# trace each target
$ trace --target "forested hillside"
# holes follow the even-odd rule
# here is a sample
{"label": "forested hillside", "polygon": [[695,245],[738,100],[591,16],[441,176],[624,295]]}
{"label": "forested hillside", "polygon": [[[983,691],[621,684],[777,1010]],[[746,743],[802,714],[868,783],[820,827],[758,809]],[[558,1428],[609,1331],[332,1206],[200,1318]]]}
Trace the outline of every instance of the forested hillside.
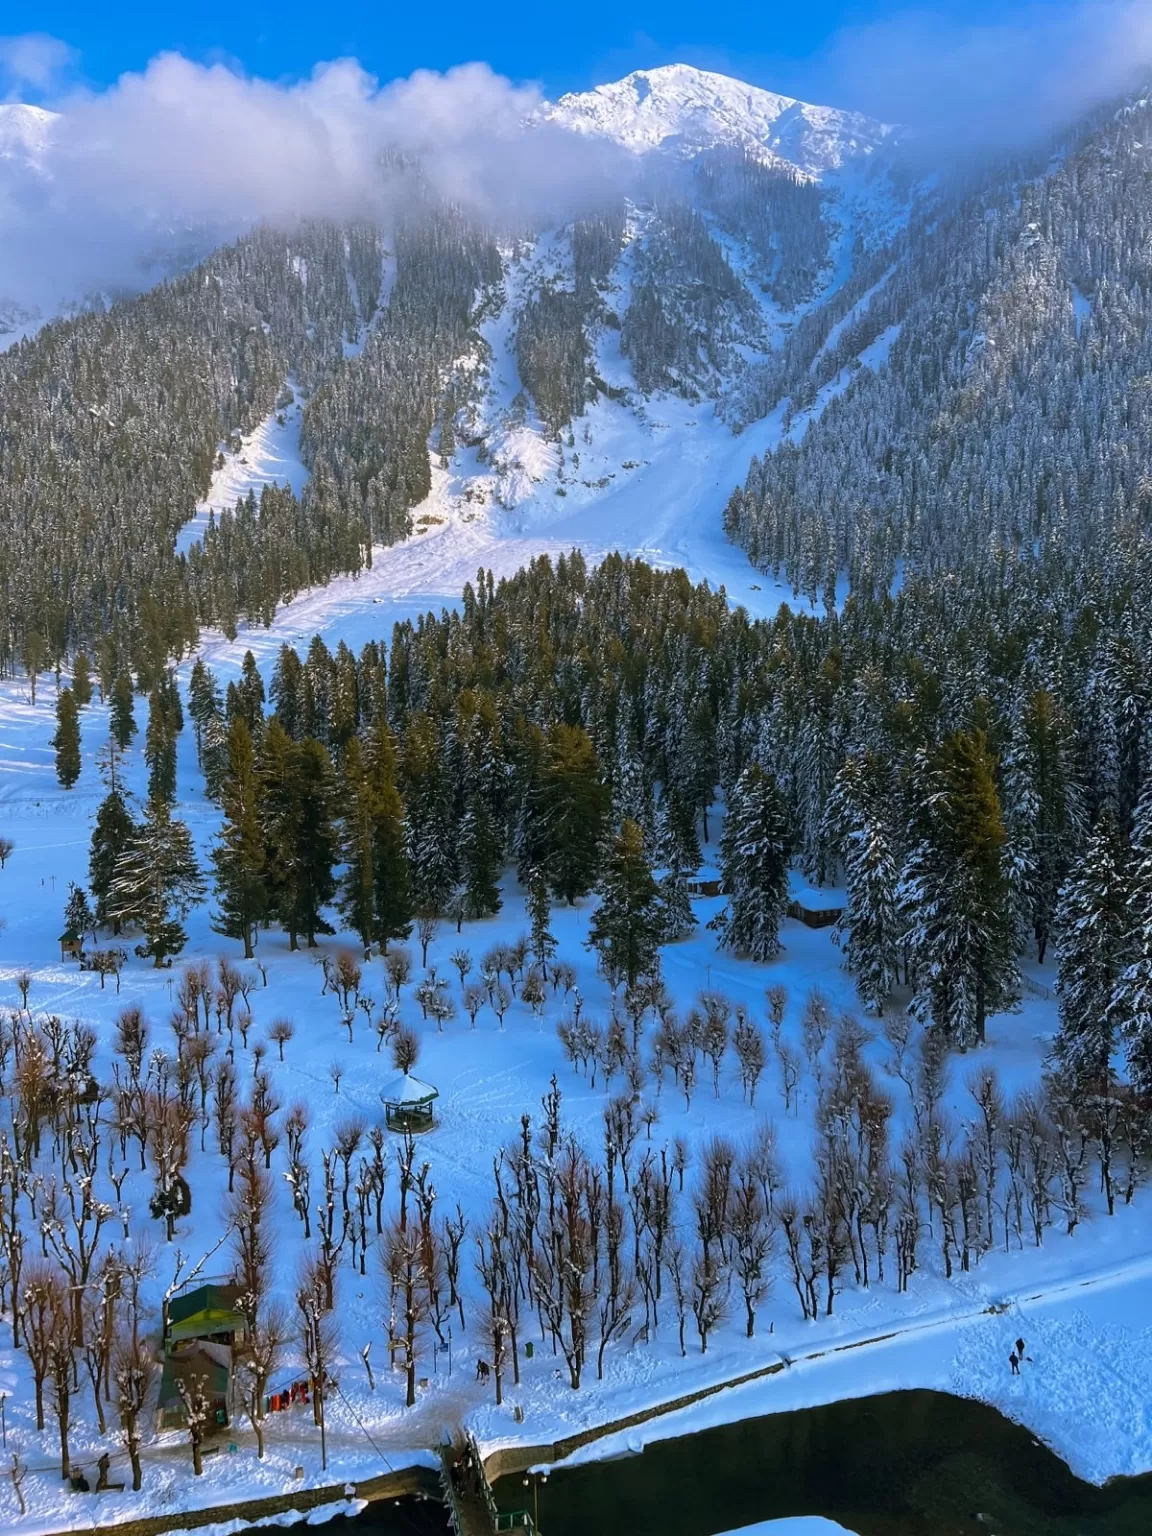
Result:
{"label": "forested hillside", "polygon": [[[937,578],[952,571],[999,581],[1018,562],[1042,561],[1058,589],[1060,570],[1069,564],[1084,576],[1113,560],[1131,561],[1131,543],[1147,527],[1152,419],[1148,254],[1152,212],[1152,108],[1143,101],[1103,120],[1050,162],[1000,172],[925,210],[896,245],[864,267],[827,315],[810,317],[781,355],[763,406],[780,397],[800,412],[877,336],[894,336],[885,369],[862,369],[855,383],[830,402],[804,435],[758,462],[729,507],[728,526],[758,565],[787,572],[800,590],[829,593],[846,570],[856,587],[883,589],[903,570]],[[829,320],[838,308],[845,322],[829,335]],[[854,310],[845,306],[868,291],[871,299]]]}
{"label": "forested hillside", "polygon": [[[307,585],[362,566],[371,542],[388,543],[407,534],[406,512],[428,489],[428,437],[452,357],[460,350],[477,291],[499,276],[499,260],[486,238],[446,213],[428,215],[394,232],[395,279],[384,322],[374,326],[386,258],[383,233],[374,226],[309,224],[288,237],[265,229],[218,253],[189,276],[108,311],[57,323],[0,358],[0,523],[5,539],[0,571],[0,666],[38,668],[84,645],[97,647],[105,677],[128,664],[145,687],[167,657],[192,645],[203,623],[233,628],[238,618],[270,615],[278,602]],[[273,409],[289,375],[313,389],[302,447],[314,473],[303,500],[278,490],[224,518],[188,558],[175,554],[175,535],[206,490],[219,442],[247,429]],[[371,325],[364,350],[348,347]]]}

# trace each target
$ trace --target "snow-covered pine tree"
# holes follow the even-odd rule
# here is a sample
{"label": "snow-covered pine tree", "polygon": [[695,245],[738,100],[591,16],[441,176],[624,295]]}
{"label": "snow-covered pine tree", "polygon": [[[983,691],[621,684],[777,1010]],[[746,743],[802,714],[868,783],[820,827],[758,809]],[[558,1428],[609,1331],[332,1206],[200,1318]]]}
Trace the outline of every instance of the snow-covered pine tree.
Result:
{"label": "snow-covered pine tree", "polygon": [[548,979],[548,966],[557,951],[557,942],[549,927],[551,911],[550,895],[546,876],[542,870],[536,869],[531,872],[528,884],[527,909],[531,927],[531,952],[535,963],[544,979]]}
{"label": "snow-covered pine tree", "polygon": [[598,888],[600,903],[589,926],[589,945],[597,950],[604,965],[624,978],[630,988],[642,976],[652,973],[657,967],[663,931],[663,921],[658,888],[645,852],[643,832],[636,822],[625,820],[609,852]]}
{"label": "snow-covered pine tree", "polygon": [[245,959],[252,958],[255,930],[268,911],[268,893],[265,877],[265,845],[261,814],[261,788],[250,729],[239,714],[229,724],[227,744],[228,766],[220,794],[224,821],[211,856],[215,870],[218,911],[213,920],[214,931],[243,942]]}
{"label": "snow-covered pine tree", "polygon": [[222,720],[222,701],[219,686],[215,676],[199,656],[194,663],[190,674],[188,702],[189,714],[193,722],[198,763],[204,766],[205,736],[211,720]]}
{"label": "snow-covered pine tree", "polygon": [[134,715],[134,700],[132,682],[128,672],[120,671],[116,677],[112,689],[110,715],[110,731],[113,739],[121,752],[125,752],[137,730]]}
{"label": "snow-covered pine tree", "polygon": [[714,924],[720,933],[722,947],[759,961],[771,960],[780,950],[779,930],[787,908],[789,866],[792,849],[792,837],[785,806],[773,776],[756,762],[746,767],[732,793],[721,841],[721,866],[729,904]]}
{"label": "snow-covered pine tree", "polygon": [[1069,725],[1053,692],[1044,688],[1034,690],[1015,712],[1012,735],[1004,761],[1002,798],[1012,869],[1012,884],[1017,896],[1022,921],[1031,932],[1041,964],[1045,960],[1059,894],[1084,838],[1083,802],[1074,772]]}
{"label": "snow-covered pine tree", "polygon": [[1138,801],[1133,819],[1129,868],[1130,876],[1127,908],[1126,959],[1128,963],[1116,981],[1108,1007],[1109,1021],[1120,1029],[1125,1044],[1131,1080],[1142,1094],[1152,1093],[1152,784],[1151,780]]}
{"label": "snow-covered pine tree", "polygon": [[159,966],[182,949],[186,940],[182,922],[194,904],[203,898],[205,888],[187,825],[172,816],[170,804],[164,796],[153,796],[147,803],[143,818],[116,861],[108,901],[111,917],[122,924],[135,924],[145,933],[143,952]]}
{"label": "snow-covered pine tree", "polygon": [[831,845],[839,847],[843,863],[847,901],[835,933],[863,1004],[880,1015],[898,976],[901,923],[896,896],[899,869],[884,795],[884,778],[874,757],[849,757],[837,777],[829,803],[824,833]]}
{"label": "snow-covered pine tree", "polygon": [[112,899],[112,887],[118,860],[135,838],[136,824],[120,792],[114,789],[105,798],[98,809],[90,844],[89,867],[89,883],[95,903],[96,920],[101,925],[111,925],[115,935],[120,932],[120,924]]}
{"label": "snow-covered pine tree", "polygon": [[274,711],[286,733],[294,739],[299,739],[302,734],[302,713],[303,667],[298,654],[292,646],[285,644],[280,648],[273,672],[269,692]]}
{"label": "snow-covered pine tree", "polygon": [[1058,996],[1060,1023],[1056,1041],[1056,1057],[1078,1083],[1098,1082],[1109,1070],[1115,1037],[1115,1015],[1112,1009],[1116,988],[1130,954],[1131,910],[1131,884],[1128,854],[1111,808],[1105,805],[1098,816],[1079,866],[1061,890],[1057,914]]}
{"label": "snow-covered pine tree", "polygon": [[656,847],[657,867],[662,871],[658,880],[662,917],[663,942],[672,942],[686,937],[698,925],[688,890],[689,877],[699,866],[698,843],[694,851],[685,848],[678,821],[669,802],[669,797],[666,793],[660,800],[657,814],[658,832]]}
{"label": "snow-covered pine tree", "polygon": [[72,933],[81,939],[87,934],[94,934],[96,920],[85,890],[75,882],[69,882],[69,891],[64,913],[64,929],[66,933]]}
{"label": "snow-covered pine tree", "polygon": [[501,908],[502,902],[499,881],[503,865],[503,853],[499,829],[483,795],[476,794],[469,800],[460,828],[460,860],[463,883],[464,915],[471,920],[495,915]]}
{"label": "snow-covered pine tree", "polygon": [[898,905],[912,959],[914,993],[911,1007],[916,1015],[943,1031],[953,1045],[964,1050],[984,1041],[986,1016],[1016,1006],[1019,985],[1011,891],[1005,868],[1006,837],[994,775],[994,760],[982,731],[954,732],[932,753],[921,755],[918,774],[917,839],[906,861],[898,889]]}
{"label": "snow-covered pine tree", "polygon": [[149,773],[148,792],[150,797],[161,796],[171,801],[176,797],[176,741],[159,687],[153,688],[149,696],[148,722],[146,727],[144,754]]}
{"label": "snow-covered pine tree", "polygon": [[56,707],[57,727],[51,741],[55,751],[55,765],[58,782],[65,788],[71,788],[80,776],[81,768],[80,733],[78,705],[71,689],[65,686],[59,693]]}
{"label": "snow-covered pine tree", "polygon": [[368,733],[365,757],[365,778],[370,788],[373,822],[372,845],[373,899],[376,941],[385,949],[390,940],[406,938],[410,932],[413,914],[410,873],[405,848],[403,808],[396,782],[395,748],[386,722],[382,714]]}

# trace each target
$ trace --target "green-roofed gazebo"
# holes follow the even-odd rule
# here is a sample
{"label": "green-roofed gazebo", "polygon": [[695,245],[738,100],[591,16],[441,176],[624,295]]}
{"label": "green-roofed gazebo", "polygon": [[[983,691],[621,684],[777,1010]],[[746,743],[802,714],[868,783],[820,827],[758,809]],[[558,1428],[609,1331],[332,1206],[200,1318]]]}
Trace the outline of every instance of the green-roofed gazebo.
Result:
{"label": "green-roofed gazebo", "polygon": [[434,1125],[433,1103],[438,1097],[438,1090],[406,1072],[401,1072],[387,1083],[380,1094],[385,1110],[387,1129],[403,1132],[422,1132],[432,1129]]}

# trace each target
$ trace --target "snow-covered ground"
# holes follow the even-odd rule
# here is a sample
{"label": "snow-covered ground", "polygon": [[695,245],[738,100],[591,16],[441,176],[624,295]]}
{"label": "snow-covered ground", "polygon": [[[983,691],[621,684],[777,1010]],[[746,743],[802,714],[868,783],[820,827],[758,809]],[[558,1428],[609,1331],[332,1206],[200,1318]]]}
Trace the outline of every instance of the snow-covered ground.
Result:
{"label": "snow-covered ground", "polygon": [[761,1522],[741,1528],[737,1531],[722,1533],[722,1536],[833,1536],[837,1533],[846,1531],[844,1527],[831,1520],[821,1516],[793,1516]]}
{"label": "snow-covered ground", "polygon": [[300,436],[304,401],[294,380],[288,379],[288,388],[293,396],[292,401],[263,419],[251,433],[242,437],[238,451],[233,452],[228,444],[220,444],[221,462],[214,472],[208,494],[197,506],[193,517],[181,528],[176,541],[177,553],[184,553],[202,537],[212,515],[234,510],[238,501],[253,493],[258,501],[264,486],[288,487],[299,496],[308,480],[308,472],[300,457]]}

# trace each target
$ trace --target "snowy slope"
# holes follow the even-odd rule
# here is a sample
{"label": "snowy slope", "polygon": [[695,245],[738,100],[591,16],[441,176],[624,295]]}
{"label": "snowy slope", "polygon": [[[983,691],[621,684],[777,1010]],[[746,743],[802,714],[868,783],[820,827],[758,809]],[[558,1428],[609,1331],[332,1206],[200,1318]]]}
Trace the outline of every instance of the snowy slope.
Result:
{"label": "snowy slope", "polygon": [[552,120],[577,132],[607,138],[640,155],[656,149],[673,149],[688,155],[718,145],[737,146],[787,162],[814,178],[841,167],[849,160],[870,155],[892,138],[895,128],[858,113],[806,103],[715,73],[680,64],[634,72],[618,82],[601,85],[588,92],[566,95],[547,111]]}
{"label": "snowy slope", "polygon": [[194,516],[181,529],[176,542],[177,551],[184,553],[201,538],[211,516],[235,509],[237,502],[253,493],[258,501],[264,486],[289,487],[299,496],[307,480],[308,473],[300,458],[300,435],[303,404],[292,379],[287,385],[294,398],[260,422],[253,432],[242,437],[236,452],[230,445],[221,445],[221,463],[214,473],[207,496],[197,506]]}

